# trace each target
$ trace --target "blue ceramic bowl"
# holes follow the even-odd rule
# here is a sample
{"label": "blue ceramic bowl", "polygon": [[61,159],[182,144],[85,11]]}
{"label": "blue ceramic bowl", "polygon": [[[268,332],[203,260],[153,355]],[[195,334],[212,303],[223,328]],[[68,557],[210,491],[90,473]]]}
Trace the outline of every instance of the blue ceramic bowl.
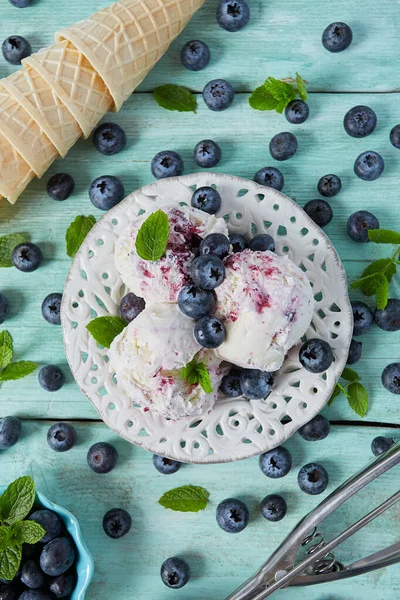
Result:
{"label": "blue ceramic bowl", "polygon": [[[58,514],[63,522],[66,529],[74,541],[77,549],[77,559],[75,564],[77,575],[77,584],[69,600],[84,600],[86,592],[92,579],[94,570],[94,564],[93,559],[83,539],[79,523],[74,515],[64,508],[57,505],[50,501],[42,494],[38,492],[35,504],[35,508],[40,507],[51,510]],[[0,486],[0,496],[5,490],[6,486]]]}

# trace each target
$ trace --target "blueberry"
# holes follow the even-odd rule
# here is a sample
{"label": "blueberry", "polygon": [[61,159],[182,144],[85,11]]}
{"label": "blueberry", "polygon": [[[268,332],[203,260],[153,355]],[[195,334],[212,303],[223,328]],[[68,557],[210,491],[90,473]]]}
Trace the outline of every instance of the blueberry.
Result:
{"label": "blueberry", "polygon": [[250,10],[246,0],[221,0],[217,10],[217,23],[224,29],[230,32],[235,32],[240,30],[249,22],[250,16]]}
{"label": "blueberry", "polygon": [[392,363],[385,367],[382,373],[381,380],[384,387],[390,392],[394,394],[400,394],[400,362],[395,362],[397,363]]}
{"label": "blueberry", "polygon": [[380,177],[380,176],[384,170],[384,161],[382,157],[377,152],[371,151],[367,151],[359,155],[355,161],[354,166],[354,171],[357,176],[361,179],[365,181],[373,181]]}
{"label": "blueberry", "polygon": [[271,373],[255,369],[243,369],[240,374],[240,381],[243,394],[250,399],[259,399],[266,398],[271,392],[274,381]]}
{"label": "blueberry", "polygon": [[390,141],[391,143],[395,148],[400,149],[400,124],[394,126],[391,131],[390,134]]}
{"label": "blueberry", "polygon": [[377,121],[376,113],[372,109],[367,106],[362,105],[358,105],[349,110],[346,114],[343,122],[346,133],[352,137],[359,138],[365,137],[371,134],[375,129]]}
{"label": "blueberry", "polygon": [[19,600],[52,600],[51,596],[46,592],[42,590],[36,590],[30,589],[32,590],[27,590],[23,592],[21,596],[19,596]]}
{"label": "blueberry", "polygon": [[232,103],[234,99],[234,92],[231,84],[227,81],[223,79],[216,79],[209,82],[204,88],[202,94],[204,102],[211,110],[219,112],[227,109]]}
{"label": "blueberry", "polygon": [[222,260],[228,256],[230,248],[230,242],[228,238],[224,234],[218,233],[212,233],[202,240],[200,244],[200,254],[206,255],[211,254],[216,256]]}
{"label": "blueberry", "polygon": [[374,455],[375,456],[379,456],[388,450],[395,442],[396,441],[391,438],[380,436],[378,436],[372,440],[371,446],[371,450]]}
{"label": "blueberry", "polygon": [[204,290],[194,285],[188,285],[181,289],[178,296],[178,305],[183,314],[195,320],[197,320],[204,316],[211,314],[215,311],[216,305],[216,299],[214,294],[212,291]]}
{"label": "blueberry", "polygon": [[328,484],[329,480],[328,474],[326,470],[323,466],[316,463],[309,463],[301,468],[298,474],[298,485],[302,491],[310,495],[316,495],[324,492]]}
{"label": "blueberry", "polygon": [[240,370],[233,367],[228,374],[223,377],[219,388],[222,394],[227,397],[234,398],[241,396],[243,392],[242,391],[240,379]]}
{"label": "blueberry", "polygon": [[373,323],[373,316],[372,312],[368,306],[364,302],[358,301],[351,302],[354,322],[353,335],[358,336],[364,334],[369,330]]}
{"label": "blueberry", "polygon": [[369,242],[368,234],[368,230],[373,229],[379,229],[380,225],[378,219],[371,213],[365,210],[361,210],[350,215],[347,224],[347,231],[350,238],[357,242],[365,243]]}
{"label": "blueberry", "polygon": [[248,242],[247,238],[243,235],[238,233],[233,233],[229,234],[229,239],[234,253],[240,252],[248,248]]}
{"label": "blueberry", "polygon": [[42,252],[38,246],[32,243],[25,242],[18,245],[13,249],[12,254],[11,260],[13,265],[19,270],[25,272],[32,272],[36,270],[42,262],[43,258]]}
{"label": "blueberry", "polygon": [[156,179],[160,179],[179,176],[182,175],[184,168],[184,164],[180,155],[173,151],[161,151],[154,156],[151,162],[151,170],[153,175]]}
{"label": "blueberry", "polygon": [[382,310],[376,308],[374,315],[375,321],[380,328],[386,331],[396,331],[400,330],[400,299],[389,299],[386,308]]}
{"label": "blueberry", "polygon": [[287,506],[286,502],[283,497],[277,494],[267,495],[260,503],[260,511],[263,517],[269,521],[273,522],[277,522],[281,520],[285,517],[287,510]]}
{"label": "blueberry", "polygon": [[13,65],[20,65],[22,60],[27,57],[31,55],[32,49],[30,43],[23,37],[14,35],[9,37],[5,39],[2,45],[2,49],[3,55],[6,61]]}
{"label": "blueberry", "polygon": [[114,469],[117,463],[118,457],[117,450],[111,444],[104,442],[98,442],[91,446],[87,455],[87,463],[91,470],[100,474],[107,473]]}
{"label": "blueberry", "polygon": [[353,339],[352,339],[347,360],[347,364],[352,365],[350,364],[354,364],[360,360],[362,352],[362,342],[359,342]]}
{"label": "blueberry", "polygon": [[268,187],[281,191],[284,186],[284,177],[280,170],[274,167],[264,167],[257,172],[254,177],[254,181],[259,184]]}
{"label": "blueberry", "polygon": [[46,189],[49,196],[51,198],[58,201],[63,201],[69,198],[72,193],[73,193],[75,185],[74,179],[68,174],[64,173],[57,173],[48,180]]}
{"label": "blueberry", "polygon": [[6,416],[0,420],[0,450],[4,450],[9,448],[13,446],[18,442],[21,432],[21,423],[19,419],[13,416]]}
{"label": "blueberry", "polygon": [[58,366],[52,365],[47,365],[40,370],[38,377],[39,383],[44,390],[50,392],[55,392],[60,390],[65,382],[65,377],[62,371]]}
{"label": "blueberry", "polygon": [[40,557],[40,567],[45,574],[51,576],[58,576],[66,572],[71,567],[75,560],[76,554],[75,546],[70,538],[62,537],[58,537],[45,545]]}
{"label": "blueberry", "polygon": [[136,296],[132,291],[123,297],[120,302],[120,313],[122,318],[129,323],[135,319],[145,308],[145,302],[143,298]]}
{"label": "blueberry", "polygon": [[256,234],[249,242],[249,246],[250,250],[255,251],[268,251],[275,252],[275,243],[273,238],[268,234]]}
{"label": "blueberry", "polygon": [[75,443],[77,438],[76,431],[73,426],[67,423],[60,422],[53,425],[49,428],[47,435],[47,442],[50,448],[58,452],[65,452],[69,450],[73,447]]}
{"label": "blueberry", "polygon": [[[9,0],[9,1],[14,7],[21,8],[25,8],[31,5],[31,0]],[[0,600],[2,600],[1,597]]]}
{"label": "blueberry", "polygon": [[178,589],[186,585],[190,578],[191,573],[188,564],[182,559],[175,557],[170,557],[162,564],[160,574],[163,582],[168,588]]}
{"label": "blueberry", "polygon": [[0,324],[2,324],[6,319],[9,312],[9,302],[7,298],[7,297],[0,293]]}
{"label": "blueberry", "polygon": [[328,436],[330,429],[330,423],[323,415],[318,415],[312,419],[298,430],[302,438],[308,441],[319,441],[324,439]]}
{"label": "blueberry", "polygon": [[271,140],[269,146],[269,150],[272,157],[276,160],[281,161],[288,160],[296,154],[298,147],[297,137],[293,134],[288,132],[283,132],[274,136]]}
{"label": "blueberry", "polygon": [[115,508],[110,510],[104,515],[103,520],[103,528],[105,532],[110,538],[117,539],[122,537],[128,533],[131,529],[132,521],[130,514],[126,510],[119,508]]}
{"label": "blueberry", "polygon": [[191,276],[196,286],[206,290],[211,290],[221,285],[225,277],[225,268],[223,263],[217,256],[211,255],[201,255],[193,260],[190,270],[191,272]]}
{"label": "blueberry", "polygon": [[334,22],[327,26],[322,35],[322,43],[325,49],[333,53],[340,52],[348,48],[352,41],[352,30],[348,25],[342,22]]}
{"label": "blueberry", "polygon": [[285,109],[285,116],[289,123],[294,124],[301,124],[306,121],[309,115],[309,108],[308,104],[304,101],[300,99],[295,99],[288,104]]}
{"label": "blueberry", "polygon": [[320,194],[325,197],[332,197],[339,193],[341,189],[342,185],[340,177],[331,173],[320,178],[317,187]]}
{"label": "blueberry", "polygon": [[44,582],[44,574],[40,568],[38,563],[33,560],[28,560],[22,567],[21,577],[21,581],[29,588],[36,589],[40,588]]}
{"label": "blueberry", "polygon": [[96,149],[101,153],[108,156],[117,154],[125,148],[126,144],[126,136],[124,130],[118,125],[114,123],[103,123],[95,129],[93,136],[93,143]]}
{"label": "blueberry", "polygon": [[260,455],[259,460],[259,465],[262,472],[268,477],[273,479],[282,478],[288,474],[292,466],[292,457],[289,451],[281,445],[271,450]]}
{"label": "blueberry", "polygon": [[116,177],[106,175],[96,178],[91,184],[89,190],[89,197],[93,205],[100,210],[106,211],[112,208],[120,202],[125,197],[125,191],[121,180]]}
{"label": "blueberry", "polygon": [[221,197],[218,191],[211,187],[205,186],[196,189],[192,196],[191,203],[192,207],[196,208],[203,211],[209,214],[214,214],[218,212],[221,206]]}
{"label": "blueberry", "polygon": [[62,522],[58,514],[54,512],[47,509],[42,509],[34,512],[28,519],[34,521],[40,525],[45,529],[46,533],[40,541],[41,544],[46,544],[50,542],[56,538],[60,536],[63,527]]}
{"label": "blueberry", "polygon": [[19,597],[17,591],[14,586],[11,582],[1,582],[0,580],[0,600],[15,600]]}
{"label": "blueberry", "polygon": [[181,463],[172,459],[153,454],[153,463],[155,468],[161,473],[165,475],[173,474],[177,472],[181,467]]}
{"label": "blueberry", "polygon": [[191,71],[199,71],[205,68],[210,63],[210,51],[209,47],[205,42],[198,40],[188,41],[182,48],[181,53],[181,61],[184,67]]}
{"label": "blueberry", "polygon": [[202,346],[206,348],[217,348],[226,340],[226,330],[223,322],[215,316],[203,316],[196,323],[194,331],[194,335],[197,342]]}
{"label": "blueberry", "polygon": [[65,598],[70,596],[75,587],[76,583],[76,578],[73,572],[68,572],[59,576],[52,578],[49,583],[49,588],[50,592],[54,595],[56,599],[60,599]]}
{"label": "blueberry", "polygon": [[304,207],[304,210],[313,221],[320,227],[324,227],[329,224],[333,217],[333,212],[331,206],[326,200],[319,199],[308,201]]}
{"label": "blueberry", "polygon": [[195,147],[194,152],[194,159],[197,165],[203,168],[211,168],[215,166],[220,162],[222,153],[219,145],[215,142],[208,139],[200,141]]}
{"label": "blueberry", "polygon": [[305,342],[301,347],[299,353],[299,360],[302,366],[308,371],[315,374],[324,372],[330,367],[334,359],[332,350],[329,344],[323,340],[314,338]]}
{"label": "blueberry", "polygon": [[223,501],[217,506],[216,513],[216,520],[220,528],[229,533],[239,533],[247,526],[249,519],[249,510],[245,503],[237,499],[229,498]]}
{"label": "blueberry", "polygon": [[61,309],[62,293],[50,293],[44,300],[41,308],[44,319],[49,323],[55,325],[60,325],[61,321],[61,317],[60,313]]}

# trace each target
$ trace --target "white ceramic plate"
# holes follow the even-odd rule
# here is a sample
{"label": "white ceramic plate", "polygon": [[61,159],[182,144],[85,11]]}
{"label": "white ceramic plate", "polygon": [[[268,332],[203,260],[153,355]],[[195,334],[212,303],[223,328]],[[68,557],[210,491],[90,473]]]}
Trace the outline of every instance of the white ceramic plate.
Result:
{"label": "white ceramic plate", "polygon": [[[62,326],[67,357],[76,382],[95,407],[106,424],[127,440],[157,454],[185,462],[202,463],[224,462],[242,459],[264,452],[282,443],[320,411],[325,406],[346,363],[352,332],[352,313],[347,291],[346,277],[340,260],[330,241],[298,205],[281,193],[248,180],[221,174],[201,173],[156,182],[134,192],[102,218],[91,231],[74,259],[66,284],[62,306]],[[123,228],[140,213],[171,203],[189,204],[195,186],[215,185],[222,196],[222,206],[218,216],[224,216],[230,230],[250,236],[262,232],[269,232],[275,240],[277,255],[287,255],[308,274],[317,303],[312,323],[306,337],[320,337],[331,343],[336,360],[325,374],[313,375],[301,368],[298,359],[298,347],[292,349],[275,380],[274,390],[267,399],[250,401],[240,398],[219,401],[209,415],[189,418],[174,422],[133,405],[109,371],[107,350],[99,347],[86,329],[87,323],[96,316],[118,315],[120,298],[127,292],[114,265],[114,245]]]}

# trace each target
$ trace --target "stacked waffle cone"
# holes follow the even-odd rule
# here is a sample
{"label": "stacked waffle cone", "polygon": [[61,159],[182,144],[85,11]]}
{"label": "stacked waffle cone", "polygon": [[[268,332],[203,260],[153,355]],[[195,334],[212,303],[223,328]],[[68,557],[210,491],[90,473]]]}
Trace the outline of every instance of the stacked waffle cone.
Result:
{"label": "stacked waffle cone", "polygon": [[111,109],[118,110],[165,52],[193,15],[203,4],[205,0],[122,0],[84,20],[56,33],[56,43],[23,60],[23,69],[0,81],[0,196],[14,204],[34,176],[41,177],[58,156],[64,157],[80,136],[88,137],[104,115]]}

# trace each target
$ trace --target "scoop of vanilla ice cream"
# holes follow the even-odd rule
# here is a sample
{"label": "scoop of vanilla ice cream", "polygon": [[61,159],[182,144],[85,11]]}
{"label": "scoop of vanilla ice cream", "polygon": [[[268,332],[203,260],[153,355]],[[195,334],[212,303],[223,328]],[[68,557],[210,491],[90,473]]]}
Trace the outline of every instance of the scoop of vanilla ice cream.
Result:
{"label": "scoop of vanilla ice cream", "polygon": [[115,264],[124,282],[133,293],[144,298],[146,302],[176,302],[180,289],[190,281],[190,265],[197,254],[201,240],[211,233],[222,233],[227,235],[228,231],[224,220],[191,207],[174,205],[161,208],[168,215],[170,231],[166,251],[163,257],[156,262],[141,259],[137,254],[135,244],[138,231],[150,213],[146,213],[136,218],[124,229],[116,243],[115,252]]}
{"label": "scoop of vanilla ice cream", "polygon": [[314,308],[314,299],[309,281],[304,273],[288,258],[279,257],[271,252],[256,252],[245,250],[228,257],[225,262],[226,275],[223,283],[215,290],[217,297],[217,315],[224,320],[227,333],[226,341],[215,350],[221,358],[242,367],[259,369],[265,371],[276,371],[281,367],[288,351],[304,335],[310,324]]}

